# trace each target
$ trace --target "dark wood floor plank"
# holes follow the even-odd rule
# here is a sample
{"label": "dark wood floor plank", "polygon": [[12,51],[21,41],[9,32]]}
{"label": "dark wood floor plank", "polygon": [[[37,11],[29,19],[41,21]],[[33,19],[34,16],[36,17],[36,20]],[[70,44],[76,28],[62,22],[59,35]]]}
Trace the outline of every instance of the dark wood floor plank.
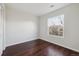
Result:
{"label": "dark wood floor plank", "polygon": [[19,44],[18,44],[11,46],[7,47],[3,53],[2,56],[79,56],[79,53],[66,48],[59,46],[55,44],[53,44],[49,42],[39,39],[35,40],[32,41],[26,42]]}

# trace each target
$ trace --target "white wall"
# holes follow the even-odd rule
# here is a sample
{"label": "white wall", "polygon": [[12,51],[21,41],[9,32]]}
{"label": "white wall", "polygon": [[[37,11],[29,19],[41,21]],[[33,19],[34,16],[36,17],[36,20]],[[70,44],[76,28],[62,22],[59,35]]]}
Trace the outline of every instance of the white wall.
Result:
{"label": "white wall", "polygon": [[5,24],[3,23],[5,23],[4,16],[4,5],[2,4],[0,4],[0,55],[1,55],[4,49],[4,44],[3,46],[4,42],[3,44],[4,38],[4,28]]}
{"label": "white wall", "polygon": [[20,43],[26,42],[32,40],[34,40],[38,38],[38,28],[37,30],[38,26],[38,22],[37,17],[30,14],[29,13],[20,11],[13,8],[11,8],[7,6],[6,7],[6,32],[5,30],[6,34],[6,46],[8,46]]}
{"label": "white wall", "polygon": [[[48,41],[59,45],[65,47],[79,52],[79,4],[72,4],[68,6],[55,11],[42,16],[41,15],[40,24],[40,38],[41,38]],[[64,24],[65,22],[64,27],[64,38],[56,37],[55,37],[48,35],[48,33],[47,29],[48,29],[47,25],[47,21],[48,17],[60,15],[63,14],[64,14],[65,19],[64,17]]]}
{"label": "white wall", "polygon": [[3,34],[3,21],[2,17],[1,13],[2,15],[1,10],[1,5],[0,8],[0,56],[2,53],[2,46]]}

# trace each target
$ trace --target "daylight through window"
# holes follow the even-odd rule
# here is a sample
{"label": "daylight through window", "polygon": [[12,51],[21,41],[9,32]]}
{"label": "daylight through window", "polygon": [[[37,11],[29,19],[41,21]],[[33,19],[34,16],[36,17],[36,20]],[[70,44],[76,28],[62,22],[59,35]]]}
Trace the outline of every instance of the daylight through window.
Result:
{"label": "daylight through window", "polygon": [[63,34],[64,30],[64,15],[61,15],[57,16],[48,18],[48,23],[49,35],[62,36],[63,36],[64,32]]}

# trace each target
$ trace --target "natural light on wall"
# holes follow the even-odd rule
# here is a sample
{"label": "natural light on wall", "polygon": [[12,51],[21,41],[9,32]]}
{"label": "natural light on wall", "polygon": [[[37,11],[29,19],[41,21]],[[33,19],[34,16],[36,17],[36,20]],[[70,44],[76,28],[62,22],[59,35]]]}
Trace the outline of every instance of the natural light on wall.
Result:
{"label": "natural light on wall", "polygon": [[62,38],[64,35],[64,15],[58,15],[60,16],[56,16],[48,18],[48,25],[49,35],[61,36]]}

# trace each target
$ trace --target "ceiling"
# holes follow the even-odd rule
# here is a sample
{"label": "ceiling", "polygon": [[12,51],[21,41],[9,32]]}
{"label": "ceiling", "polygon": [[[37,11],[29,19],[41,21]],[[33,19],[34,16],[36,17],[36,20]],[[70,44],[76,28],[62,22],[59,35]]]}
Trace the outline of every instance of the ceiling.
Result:
{"label": "ceiling", "polygon": [[[6,5],[10,6],[9,7],[17,9],[21,11],[32,13],[33,15],[40,16],[44,14],[48,13],[52,11],[56,11],[55,10],[66,6],[70,4],[71,3],[11,3]],[[54,5],[54,7],[49,7],[52,5]]]}

